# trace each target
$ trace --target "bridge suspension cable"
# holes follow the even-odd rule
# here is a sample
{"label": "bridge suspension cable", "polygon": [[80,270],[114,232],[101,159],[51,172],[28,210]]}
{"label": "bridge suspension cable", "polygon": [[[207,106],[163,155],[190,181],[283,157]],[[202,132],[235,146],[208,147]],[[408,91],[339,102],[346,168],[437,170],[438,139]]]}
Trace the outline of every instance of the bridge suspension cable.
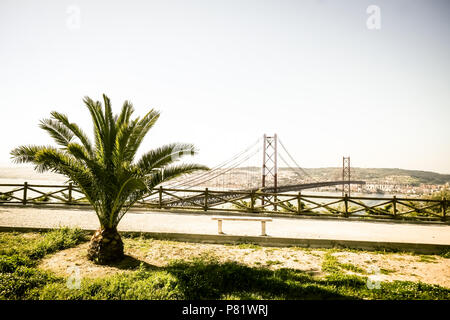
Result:
{"label": "bridge suspension cable", "polygon": [[[184,181],[170,185],[171,188],[187,187],[192,186],[196,186],[203,183],[211,180],[221,175],[231,170],[223,171],[231,167],[235,168],[247,160],[252,156],[260,150],[255,151],[251,156],[240,160],[239,159],[251,150],[260,143],[261,139],[262,138],[258,138],[255,142],[245,149],[222,163],[214,167],[210,170],[202,173]],[[239,161],[239,162],[236,164],[233,163]]]}
{"label": "bridge suspension cable", "polygon": [[219,173],[209,178],[193,184],[191,184],[186,188],[184,189],[189,189],[193,187],[210,181],[222,175],[224,175],[234,169],[235,169],[248,160],[256,154],[260,152],[261,148],[262,147],[260,147],[251,154],[248,155],[243,159],[237,163],[230,167],[225,168],[223,172],[219,172]]}
{"label": "bridge suspension cable", "polygon": [[[227,169],[230,165],[234,167],[238,166],[242,161],[236,165],[232,164],[236,161],[243,155],[253,148],[260,141],[257,141],[243,151],[218,166],[215,167],[211,170],[204,173],[182,182],[175,185],[175,187],[190,186],[194,186],[210,180],[215,177],[223,173],[223,170]],[[217,175],[217,171],[219,174]]]}
{"label": "bridge suspension cable", "polygon": [[289,169],[295,174],[299,177],[303,179],[304,179],[304,175],[301,174],[291,166],[289,164],[284,158],[281,154],[278,154],[278,155],[282,161],[288,168]]}
{"label": "bridge suspension cable", "polygon": [[[283,143],[282,143],[281,139],[278,138],[278,140],[283,149],[289,157],[297,167],[297,170],[299,170],[305,175],[313,181],[316,182],[318,181],[315,179],[302,168],[295,160],[287,150]],[[292,169],[295,170],[294,168],[290,167],[280,154],[279,154],[281,159]]]}

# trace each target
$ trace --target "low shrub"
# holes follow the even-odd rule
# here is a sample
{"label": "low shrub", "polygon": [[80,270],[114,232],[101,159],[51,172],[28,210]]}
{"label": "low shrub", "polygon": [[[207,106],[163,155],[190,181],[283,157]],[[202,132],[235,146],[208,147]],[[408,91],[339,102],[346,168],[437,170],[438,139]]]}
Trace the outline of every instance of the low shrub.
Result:
{"label": "low shrub", "polygon": [[105,278],[99,279],[83,279],[79,288],[70,288],[64,283],[51,283],[43,287],[39,293],[38,299],[49,300],[92,300],[166,300],[183,299],[184,295],[178,290],[176,278],[172,275],[164,271],[156,271],[151,272],[139,271],[134,273],[120,274]]}
{"label": "low shrub", "polygon": [[29,266],[33,265],[33,261],[28,257],[23,255],[16,254],[8,256],[9,255],[0,255],[0,273],[9,273],[13,272],[20,266]]}
{"label": "low shrub", "polygon": [[33,247],[27,250],[26,254],[32,259],[39,259],[43,257],[47,254],[51,253],[72,247],[77,245],[86,240],[86,235],[81,229],[77,228],[73,229],[69,228],[61,228],[56,230],[49,232],[45,234],[44,239],[39,242]]}
{"label": "low shrub", "polygon": [[36,288],[41,287],[50,282],[56,281],[58,279],[48,273],[42,272],[34,268],[30,268],[25,266],[20,266],[13,272],[0,273],[0,299],[7,299],[11,300],[20,299],[25,299],[30,298],[30,291]]}

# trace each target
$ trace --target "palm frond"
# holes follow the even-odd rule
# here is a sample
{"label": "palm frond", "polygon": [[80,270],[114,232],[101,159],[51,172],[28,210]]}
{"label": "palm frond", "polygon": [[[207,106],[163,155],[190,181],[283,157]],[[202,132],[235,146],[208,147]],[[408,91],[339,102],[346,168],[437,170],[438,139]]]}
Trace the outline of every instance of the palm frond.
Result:
{"label": "palm frond", "polygon": [[128,203],[130,199],[130,195],[137,192],[145,194],[148,190],[145,184],[142,179],[137,178],[131,177],[125,181],[122,185],[114,200],[111,217],[110,218],[110,226],[113,226],[116,222],[121,210],[124,206],[127,201]]}
{"label": "palm frond", "polygon": [[151,190],[160,184],[166,182],[184,175],[190,174],[196,171],[203,170],[209,170],[209,168],[205,166],[197,164],[181,164],[177,165],[166,166],[163,170],[155,170],[150,174],[146,176],[146,184],[148,189]]}
{"label": "palm frond", "polygon": [[94,133],[96,150],[96,154],[97,158],[101,158],[103,153],[103,143],[104,137],[103,132],[104,122],[102,121],[101,108],[101,104],[98,102],[94,102],[91,98],[86,96],[83,100],[91,115],[94,127]]}
{"label": "palm frond", "polygon": [[85,148],[87,153],[93,158],[94,154],[91,141],[90,140],[80,127],[76,124],[75,123],[71,123],[66,115],[52,110],[51,115],[55,120],[59,121],[61,125],[66,127],[64,128],[69,131],[76,137],[77,137]]}
{"label": "palm frond", "polygon": [[132,114],[134,111],[134,109],[132,103],[127,100],[123,104],[120,115],[117,118],[116,123],[116,125],[119,129],[124,123],[128,123]]}
{"label": "palm frond", "polygon": [[133,131],[136,126],[138,122],[138,119],[136,119],[125,124],[124,122],[118,130],[116,138],[115,147],[115,159],[117,164],[122,162],[125,161],[125,154],[127,147],[129,143],[130,136],[132,135]]}
{"label": "palm frond", "polygon": [[14,163],[33,163],[37,152],[45,148],[52,148],[49,146],[43,146],[30,145],[26,146],[20,146],[13,149],[10,153],[12,159]]}
{"label": "palm frond", "polygon": [[191,144],[181,143],[172,143],[149,151],[143,155],[140,159],[136,164],[137,168],[144,174],[149,173],[156,168],[162,168],[178,160],[182,157],[188,155],[195,155],[196,153],[195,146]]}
{"label": "palm frond", "polygon": [[113,153],[115,148],[116,134],[116,122],[113,115],[110,100],[105,94],[103,94],[104,106],[104,113],[103,118],[105,123],[104,130],[104,146],[103,150],[104,154],[103,153],[104,160],[108,167],[112,167],[113,157]]}
{"label": "palm frond", "polygon": [[65,147],[71,142],[74,136],[72,132],[59,122],[51,119],[44,119],[40,121],[39,127],[44,130],[48,132],[51,137],[53,138],[58,145]]}
{"label": "palm frond", "polygon": [[132,162],[136,153],[142,142],[145,136],[148,132],[154,125],[159,118],[160,114],[159,112],[152,109],[152,110],[147,113],[144,117],[138,121],[131,134],[129,140],[129,142],[124,152],[124,160]]}

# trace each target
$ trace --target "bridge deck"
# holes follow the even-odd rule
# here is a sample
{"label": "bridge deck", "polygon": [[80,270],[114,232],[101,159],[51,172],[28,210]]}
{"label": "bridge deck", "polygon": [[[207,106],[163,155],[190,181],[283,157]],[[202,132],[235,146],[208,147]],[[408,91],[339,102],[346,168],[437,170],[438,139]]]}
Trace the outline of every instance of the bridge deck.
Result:
{"label": "bridge deck", "polygon": [[318,182],[303,184],[302,184],[279,186],[276,189],[272,187],[265,188],[261,189],[261,191],[268,192],[278,192],[299,191],[305,189],[309,189],[327,186],[341,185],[348,184],[358,184],[362,185],[367,183],[364,181],[355,180],[345,181],[339,180],[341,181],[330,181]]}

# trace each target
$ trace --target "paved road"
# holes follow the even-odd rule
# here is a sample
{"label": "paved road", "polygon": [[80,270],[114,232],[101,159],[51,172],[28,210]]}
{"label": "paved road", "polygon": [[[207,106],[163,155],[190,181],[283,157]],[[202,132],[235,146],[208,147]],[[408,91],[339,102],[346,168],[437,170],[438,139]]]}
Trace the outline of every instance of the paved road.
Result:
{"label": "paved road", "polygon": [[[267,222],[267,234],[272,237],[310,239],[352,240],[440,244],[450,245],[450,225],[417,224],[386,222],[351,221],[314,219],[273,218],[272,222]],[[139,231],[173,233],[210,234],[217,234],[217,221],[212,221],[210,215],[186,213],[140,212],[128,212],[122,220],[118,229],[122,231]],[[71,209],[5,208],[0,208],[0,226],[21,227],[43,227],[76,226],[86,229],[95,229],[99,226],[96,215],[92,210]],[[259,236],[261,231],[260,222],[246,221],[223,221],[223,228],[224,234],[246,236]]]}

